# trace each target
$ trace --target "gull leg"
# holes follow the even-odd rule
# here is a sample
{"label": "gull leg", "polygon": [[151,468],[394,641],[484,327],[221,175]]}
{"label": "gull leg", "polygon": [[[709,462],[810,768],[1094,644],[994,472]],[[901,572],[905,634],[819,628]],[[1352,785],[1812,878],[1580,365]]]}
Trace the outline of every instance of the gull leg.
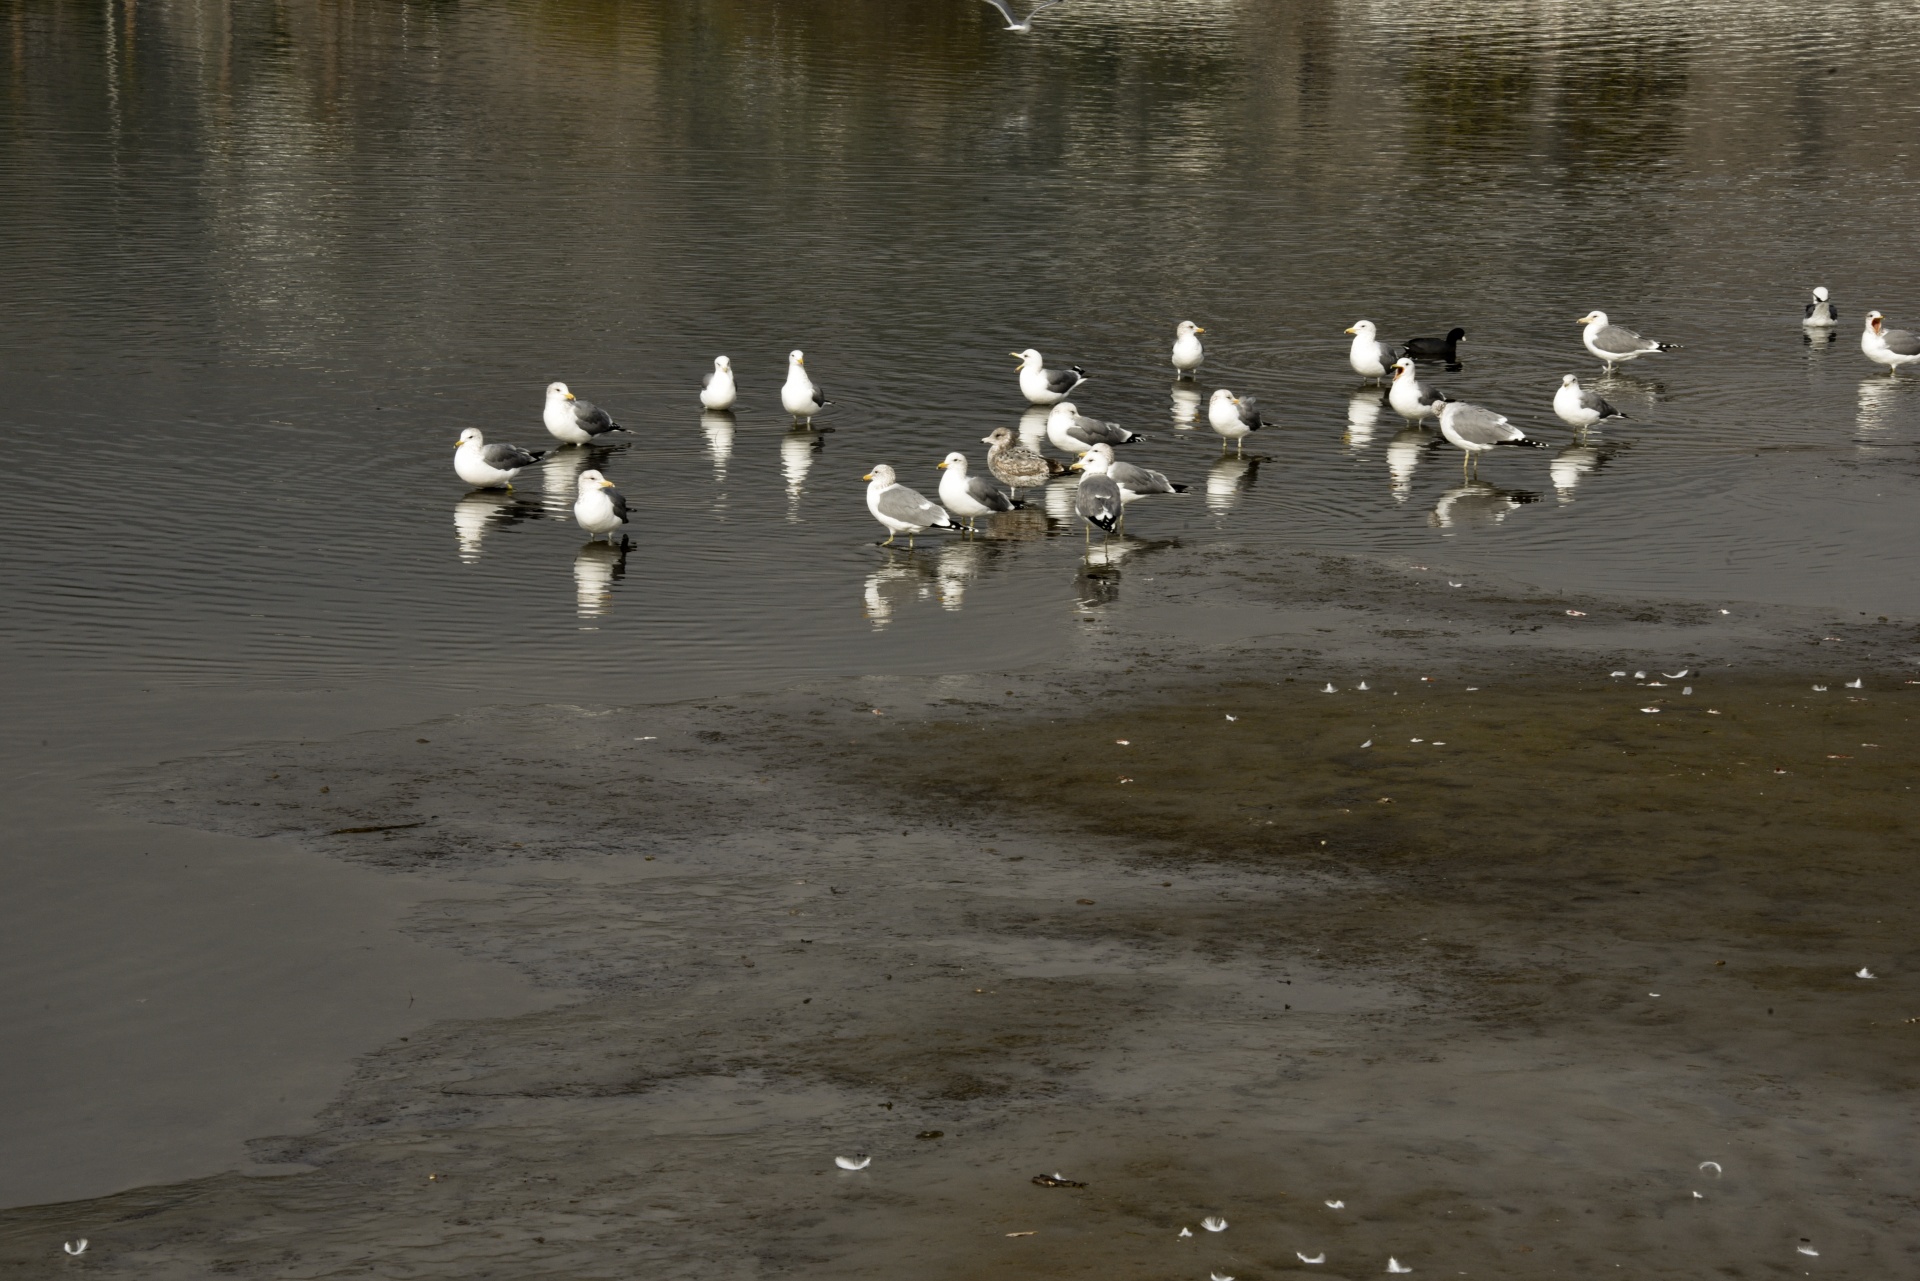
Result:
{"label": "gull leg", "polygon": [[880,545],[884,546],[888,546],[892,544],[897,535],[897,531],[890,531],[889,537]]}

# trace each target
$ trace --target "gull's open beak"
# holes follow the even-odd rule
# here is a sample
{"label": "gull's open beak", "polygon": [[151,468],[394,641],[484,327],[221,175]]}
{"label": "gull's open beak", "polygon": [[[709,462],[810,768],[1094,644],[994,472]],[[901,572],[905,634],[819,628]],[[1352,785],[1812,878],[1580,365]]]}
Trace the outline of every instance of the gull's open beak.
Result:
{"label": "gull's open beak", "polygon": [[1019,352],[1010,352],[1009,354],[1013,356],[1022,363],[1024,364],[1025,360],[1024,354]]}

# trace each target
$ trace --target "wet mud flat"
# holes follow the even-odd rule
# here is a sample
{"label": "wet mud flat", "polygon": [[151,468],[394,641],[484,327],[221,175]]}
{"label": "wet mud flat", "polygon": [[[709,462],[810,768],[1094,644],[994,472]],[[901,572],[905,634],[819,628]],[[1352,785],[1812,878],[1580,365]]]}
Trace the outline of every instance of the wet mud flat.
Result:
{"label": "wet mud flat", "polygon": [[305,843],[340,857],[457,887],[415,912],[415,937],[513,964],[574,999],[534,1015],[443,1024],[366,1056],[350,1087],[307,1133],[261,1139],[258,1158],[303,1172],[218,1178],[0,1214],[0,1274],[171,1277],[1369,1276],[1395,1258],[1425,1274],[1493,1277],[1903,1275],[1915,1271],[1913,1094],[1920,1040],[1913,807],[1915,685],[1850,634],[1865,687],[1856,691],[1786,647],[1770,663],[1635,679],[1576,649],[1496,649],[1491,619],[1451,605],[1471,666],[1436,648],[1410,663],[1407,637],[1332,633],[1347,673],[1325,694],[1326,654],[1270,641],[1192,667],[1163,652],[1075,675],[847,681],[769,697],[658,707],[489,708],[404,729],[176,762],[122,781],[115,805],[191,826]]}

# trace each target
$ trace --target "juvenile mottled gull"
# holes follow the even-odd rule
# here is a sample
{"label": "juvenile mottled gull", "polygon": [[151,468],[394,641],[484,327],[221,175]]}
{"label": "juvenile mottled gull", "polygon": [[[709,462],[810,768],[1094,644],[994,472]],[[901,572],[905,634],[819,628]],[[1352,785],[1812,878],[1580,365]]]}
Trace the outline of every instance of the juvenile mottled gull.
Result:
{"label": "juvenile mottled gull", "polygon": [[1415,338],[1408,340],[1403,349],[1406,355],[1419,360],[1443,361],[1450,364],[1457,363],[1457,344],[1466,338],[1466,330],[1455,326],[1442,338]]}
{"label": "juvenile mottled gull", "polygon": [[1803,325],[1812,328],[1829,328],[1835,326],[1840,318],[1837,310],[1830,300],[1829,292],[1825,286],[1812,289],[1812,301],[1806,304]]}
{"label": "juvenile mottled gull", "polygon": [[544,424],[555,438],[570,444],[587,444],[595,438],[610,432],[624,432],[628,430],[612,420],[608,414],[591,403],[574,396],[564,382],[556,381],[548,384],[543,415]]}
{"label": "juvenile mottled gull", "polygon": [[727,410],[735,403],[737,391],[734,375],[728,357],[723,355],[714,358],[714,369],[703,377],[703,389],[700,395],[701,405],[710,410]]}
{"label": "juvenile mottled gull", "polygon": [[1626,362],[1648,353],[1663,353],[1676,349],[1676,345],[1647,338],[1630,329],[1610,323],[1607,314],[1595,309],[1576,322],[1584,325],[1583,342],[1588,351],[1604,362],[1609,373],[1616,362]]}
{"label": "juvenile mottled gull", "polygon": [[1120,488],[1123,504],[1132,502],[1147,496],[1165,494],[1182,494],[1188,492],[1190,486],[1173,482],[1163,473],[1116,460],[1112,446],[1098,443],[1092,447],[1076,466],[1086,471],[1091,464],[1112,478]]}
{"label": "juvenile mottled gull", "polygon": [[1234,442],[1238,453],[1246,436],[1269,425],[1260,417],[1255,397],[1235,398],[1229,389],[1221,388],[1212,392],[1208,407],[1209,424],[1223,439],[1223,452],[1228,441]]}
{"label": "juvenile mottled gull", "polygon": [[995,429],[982,441],[988,444],[987,465],[993,476],[1014,489],[1016,496],[1020,489],[1045,485],[1050,477],[1065,473],[1068,469],[1066,465],[1045,457],[1036,451],[1015,442],[1011,431],[1004,427]]}
{"label": "juvenile mottled gull", "polygon": [[1061,2],[1061,0],[1045,0],[1030,11],[1025,19],[1016,20],[1008,5],[1002,0],[984,0],[1000,12],[1007,22],[1007,26],[1003,30],[1025,34],[1032,32],[1032,19],[1044,10]]}
{"label": "juvenile mottled gull", "polygon": [[1896,375],[1900,366],[1920,360],[1920,336],[1909,331],[1885,329],[1883,313],[1875,310],[1868,313],[1861,337],[1861,349],[1868,359],[1889,367],[1890,375]]}
{"label": "juvenile mottled gull", "polygon": [[942,471],[938,491],[941,502],[950,514],[967,518],[969,531],[978,517],[1013,510],[1020,505],[994,486],[987,477],[969,476],[967,460],[962,452],[951,452],[938,466]]}
{"label": "juvenile mottled gull", "polygon": [[1180,322],[1171,354],[1172,364],[1184,376],[1190,376],[1203,362],[1203,347],[1197,336],[1205,332],[1204,328],[1189,320]]}
{"label": "juvenile mottled gull", "polygon": [[780,392],[782,407],[798,421],[808,422],[827,405],[832,403],[813,382],[805,369],[805,359],[802,351],[795,349],[789,353],[789,372]]}
{"label": "juvenile mottled gull", "polygon": [[1116,445],[1130,443],[1141,439],[1140,435],[1115,423],[1103,422],[1080,415],[1074,403],[1062,401],[1049,411],[1047,426],[1049,440],[1057,449],[1076,456],[1094,444],[1105,443]]}
{"label": "juvenile mottled gull", "polygon": [[611,532],[628,522],[628,506],[624,497],[597,469],[587,469],[578,478],[578,494],[573,508],[576,521],[589,535],[589,541],[603,532],[611,543]]}
{"label": "juvenile mottled gull", "polygon": [[1442,434],[1447,440],[1463,450],[1463,474],[1477,469],[1477,455],[1501,445],[1540,448],[1546,447],[1543,443],[1529,439],[1521,430],[1511,425],[1504,416],[1482,407],[1442,397],[1440,404],[1439,422]]}
{"label": "juvenile mottled gull", "polygon": [[1417,423],[1429,417],[1437,416],[1439,411],[1438,402],[1442,395],[1439,391],[1421,384],[1416,375],[1412,357],[1402,357],[1394,365],[1388,400],[1395,411],[1411,422]]}
{"label": "juvenile mottled gull", "polygon": [[1032,405],[1051,406],[1062,400],[1087,378],[1085,372],[1080,366],[1070,366],[1060,371],[1045,369],[1041,352],[1030,348],[1023,351],[1010,353],[1021,361],[1019,380],[1021,390]]}
{"label": "juvenile mottled gull", "polygon": [[942,528],[957,531],[959,527],[945,509],[913,490],[898,483],[894,468],[880,463],[862,478],[870,481],[867,492],[867,504],[875,519],[891,531],[882,546],[891,544],[899,532],[909,533],[909,548],[914,536],[930,528]]}
{"label": "juvenile mottled gull", "polygon": [[1358,373],[1369,378],[1383,378],[1401,354],[1400,350],[1392,345],[1378,340],[1375,323],[1362,318],[1344,331],[1354,336],[1349,353],[1350,366]]}
{"label": "juvenile mottled gull", "polygon": [[1614,417],[1626,419],[1625,415],[1596,392],[1582,388],[1577,377],[1570,373],[1563,376],[1562,384],[1552,401],[1555,412],[1564,422],[1582,431],[1605,418]]}
{"label": "juvenile mottled gull", "polygon": [[512,488],[511,481],[520,470],[538,461],[550,451],[529,451],[519,446],[505,443],[486,444],[481,429],[468,427],[459,435],[454,462],[455,469],[460,478],[476,488]]}

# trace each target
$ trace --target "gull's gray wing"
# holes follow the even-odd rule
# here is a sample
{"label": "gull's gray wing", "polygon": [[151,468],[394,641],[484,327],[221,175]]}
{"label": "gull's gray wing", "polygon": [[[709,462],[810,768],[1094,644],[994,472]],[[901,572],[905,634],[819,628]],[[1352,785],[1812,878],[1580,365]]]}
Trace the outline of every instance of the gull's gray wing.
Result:
{"label": "gull's gray wing", "polygon": [[1016,20],[1009,7],[1003,0],[985,0],[1002,14],[1009,26],[1016,25]]}
{"label": "gull's gray wing", "polygon": [[1027,20],[1031,22],[1032,18],[1041,12],[1057,4],[1062,2],[1062,0],[1045,0],[1029,12]]}
{"label": "gull's gray wing", "polygon": [[970,475],[967,479],[967,493],[975,500],[995,511],[1013,511],[1013,503],[1007,495],[995,487],[988,478]]}
{"label": "gull's gray wing", "polygon": [[1510,424],[1503,416],[1478,406],[1463,404],[1453,413],[1448,424],[1456,435],[1471,444],[1487,446],[1524,440],[1524,433]]}
{"label": "gull's gray wing", "polygon": [[1102,422],[1081,416],[1069,430],[1069,434],[1090,444],[1105,443],[1111,445],[1127,444],[1139,439],[1138,434],[1115,423]]}
{"label": "gull's gray wing", "polygon": [[1395,364],[1402,354],[1402,348],[1385,342],[1376,342],[1380,364],[1390,369]]}
{"label": "gull's gray wing", "polygon": [[1064,395],[1085,380],[1084,370],[1077,366],[1071,366],[1065,371],[1043,370],[1049,391]]}
{"label": "gull's gray wing", "polygon": [[1881,335],[1890,351],[1900,355],[1920,355],[1920,337],[1909,331],[1901,330],[1885,330]]}
{"label": "gull's gray wing", "polygon": [[877,500],[878,510],[883,514],[902,523],[926,527],[951,524],[950,519],[944,509],[910,488],[896,484],[881,492]]}
{"label": "gull's gray wing", "polygon": [[612,419],[607,413],[590,402],[582,399],[576,399],[573,403],[575,421],[579,427],[590,435],[596,435],[618,430],[626,430]]}
{"label": "gull's gray wing", "polygon": [[702,387],[705,389],[710,387],[718,371],[710,370],[702,376]]}
{"label": "gull's gray wing", "polygon": [[621,523],[627,523],[629,518],[629,508],[625,497],[616,489],[610,489],[604,491],[608,496],[614,514]]}
{"label": "gull's gray wing", "polygon": [[1250,396],[1239,397],[1238,408],[1241,420],[1250,430],[1258,430],[1269,425],[1261,416],[1257,406],[1257,398]]}
{"label": "gull's gray wing", "polygon": [[1609,324],[1601,328],[1593,337],[1593,346],[1603,351],[1623,354],[1655,351],[1660,348],[1660,344],[1622,326]]}
{"label": "gull's gray wing", "polygon": [[1597,412],[1601,418],[1617,416],[1627,417],[1608,402],[1598,393],[1583,387],[1580,392],[1579,401],[1584,408]]}
{"label": "gull's gray wing", "polygon": [[1107,532],[1112,531],[1122,510],[1123,502],[1119,485],[1107,475],[1086,475],[1080,482],[1075,495],[1074,508],[1078,515]]}
{"label": "gull's gray wing", "polygon": [[483,446],[480,452],[482,460],[490,466],[502,470],[524,468],[544,457],[547,451],[532,452],[515,445],[504,443],[495,443]]}
{"label": "gull's gray wing", "polygon": [[1161,494],[1185,492],[1187,486],[1174,484],[1162,473],[1119,460],[1109,465],[1107,472],[1120,486],[1137,494]]}

